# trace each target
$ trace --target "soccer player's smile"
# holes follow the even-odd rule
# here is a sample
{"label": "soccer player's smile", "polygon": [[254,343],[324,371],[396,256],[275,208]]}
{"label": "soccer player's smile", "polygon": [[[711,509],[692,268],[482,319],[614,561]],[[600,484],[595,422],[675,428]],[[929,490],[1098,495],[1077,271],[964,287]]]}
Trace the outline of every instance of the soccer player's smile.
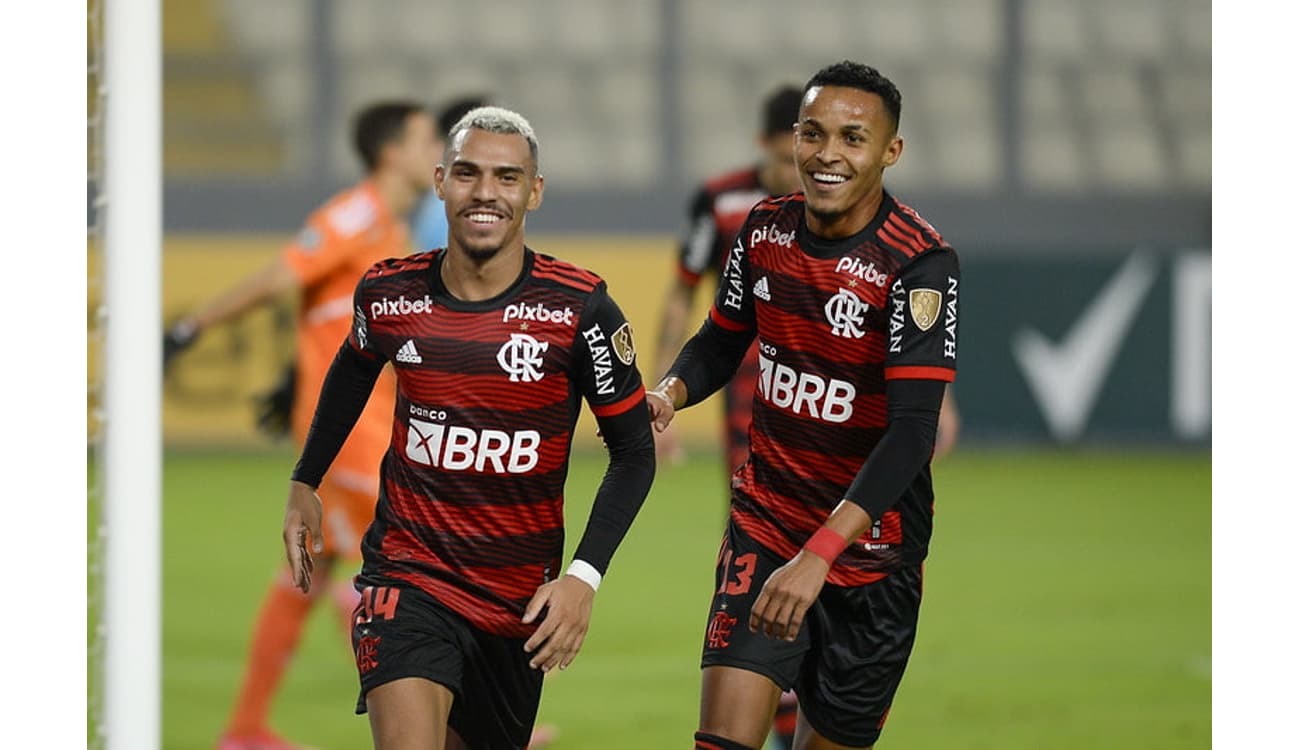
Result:
{"label": "soccer player's smile", "polygon": [[814,182],[822,191],[830,191],[835,189],[849,181],[849,177],[845,175],[828,171],[815,170],[808,173]]}
{"label": "soccer player's smile", "polygon": [[490,229],[508,219],[509,214],[495,207],[475,206],[461,212],[461,216],[472,226],[479,229]]}

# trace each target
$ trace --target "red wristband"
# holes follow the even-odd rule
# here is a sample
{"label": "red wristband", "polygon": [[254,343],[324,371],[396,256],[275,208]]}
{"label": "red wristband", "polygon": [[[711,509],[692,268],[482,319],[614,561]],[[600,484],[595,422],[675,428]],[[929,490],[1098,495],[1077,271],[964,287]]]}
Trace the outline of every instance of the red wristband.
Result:
{"label": "red wristband", "polygon": [[833,566],[836,559],[849,543],[836,532],[828,527],[822,526],[808,539],[803,548],[821,558]]}

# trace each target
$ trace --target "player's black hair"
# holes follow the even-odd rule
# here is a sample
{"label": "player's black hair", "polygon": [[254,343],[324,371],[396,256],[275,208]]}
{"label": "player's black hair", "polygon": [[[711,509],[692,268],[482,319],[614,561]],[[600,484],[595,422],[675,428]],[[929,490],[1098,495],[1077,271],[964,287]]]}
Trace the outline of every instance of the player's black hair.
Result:
{"label": "player's black hair", "polygon": [[838,86],[854,88],[880,96],[892,118],[895,130],[897,130],[901,114],[901,94],[894,83],[874,68],[860,63],[845,60],[825,67],[815,73],[804,86],[804,93],[816,86]]}
{"label": "player's black hair", "polygon": [[445,140],[451,129],[464,116],[474,109],[490,105],[490,99],[485,95],[476,94],[459,97],[447,103],[440,111],[437,116],[439,130]]}
{"label": "player's black hair", "polygon": [[803,93],[798,87],[791,85],[784,85],[771,92],[765,99],[762,106],[762,136],[770,136],[790,132],[793,126],[798,120],[798,113]]}
{"label": "player's black hair", "polygon": [[380,153],[383,147],[403,137],[408,119],[413,115],[428,112],[426,108],[417,102],[404,100],[394,100],[376,103],[368,106],[358,113],[353,122],[353,145],[367,172],[373,172],[377,166]]}

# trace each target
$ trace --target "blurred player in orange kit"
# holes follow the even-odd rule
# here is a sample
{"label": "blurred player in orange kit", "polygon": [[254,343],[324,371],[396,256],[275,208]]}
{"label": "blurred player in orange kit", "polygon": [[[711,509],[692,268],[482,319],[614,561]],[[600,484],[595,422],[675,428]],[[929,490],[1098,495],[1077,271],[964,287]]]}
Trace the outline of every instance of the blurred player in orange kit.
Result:
{"label": "blurred player in orange kit", "polygon": [[[358,280],[371,265],[386,258],[408,255],[412,248],[405,218],[432,187],[442,147],[433,116],[416,102],[388,101],[365,107],[354,119],[353,144],[367,172],[365,179],[336,195],[309,216],[301,231],[270,264],[170,327],[164,336],[164,367],[208,329],[297,290],[296,371],[289,422],[298,447],[305,440],[324,377],[353,320],[352,295]],[[254,627],[246,671],[236,703],[217,750],[294,750],[298,747],[278,737],[269,727],[268,716],[274,695],[297,644],[308,613],[321,594],[328,594],[349,634],[353,610],[359,598],[349,579],[328,584],[331,570],[340,562],[352,573],[360,566],[359,540],[372,519],[379,485],[379,466],[391,436],[395,383],[391,368],[382,373],[366,408],[318,491],[324,505],[325,550],[316,569],[310,597],[296,589],[287,570],[280,570],[267,592]]]}

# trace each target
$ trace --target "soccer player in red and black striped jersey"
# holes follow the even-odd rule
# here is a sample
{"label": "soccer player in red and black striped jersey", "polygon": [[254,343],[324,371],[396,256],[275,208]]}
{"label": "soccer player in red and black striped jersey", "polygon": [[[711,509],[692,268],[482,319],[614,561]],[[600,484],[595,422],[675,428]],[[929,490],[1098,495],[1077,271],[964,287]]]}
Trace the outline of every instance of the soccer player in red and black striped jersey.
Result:
{"label": "soccer player in red and black striped jersey", "polygon": [[914,641],[921,591],[921,568],[931,535],[933,495],[930,466],[943,391],[956,374],[959,270],[956,253],[930,224],[883,189],[883,171],[898,161],[904,145],[897,132],[902,97],[893,83],[872,68],[846,60],[818,71],[807,83],[797,122],[795,152],[803,193],[763,201],[753,209],[731,251],[711,313],[648,399],[657,430],[667,425],[676,410],[697,403],[725,384],[753,339],[758,338],[761,372],[754,402],[750,458],[733,482],[731,515],[717,564],[716,583],[704,644],[701,716],[696,748],[758,748],[766,737],[781,692],[793,686],[800,702],[796,746],[803,748],[871,747],[881,732]]}
{"label": "soccer player in red and black striped jersey", "polygon": [[[543,199],[536,138],[523,116],[488,106],[468,112],[452,129],[436,182],[450,221],[448,248],[375,264],[356,286],[353,327],[326,379],[310,434],[291,482],[284,527],[286,551],[300,587],[309,585],[313,549],[320,545],[320,507],[313,491],[364,404],[383,364],[393,363],[399,391],[375,518],[362,541],[363,567],[356,583],[363,597],[354,619],[353,642],[362,687],[357,713],[369,712],[375,748],[525,748],[535,719],[544,672],[569,666],[584,640],[596,587],[649,490],[655,469],[653,440],[629,325],[597,275],[525,247],[524,219]],[[611,459],[571,565],[562,570],[564,487],[574,426],[584,397],[595,414]]]}
{"label": "soccer player in red and black striped jersey", "polygon": [[[763,101],[761,127],[756,140],[762,156],[757,164],[710,178],[699,187],[691,200],[688,225],[678,247],[676,274],[664,300],[657,346],[657,374],[665,373],[687,336],[687,319],[701,281],[707,276],[720,277],[728,253],[742,224],[755,204],[765,198],[794,192],[800,189],[793,158],[793,130],[803,92],[797,86],[776,87]],[[754,389],[758,374],[758,349],[751,346],[732,380],[723,388],[725,457],[727,477],[742,464],[748,453],[748,434]],[[674,431],[669,429],[655,435],[661,459],[681,456],[682,452]]]}

